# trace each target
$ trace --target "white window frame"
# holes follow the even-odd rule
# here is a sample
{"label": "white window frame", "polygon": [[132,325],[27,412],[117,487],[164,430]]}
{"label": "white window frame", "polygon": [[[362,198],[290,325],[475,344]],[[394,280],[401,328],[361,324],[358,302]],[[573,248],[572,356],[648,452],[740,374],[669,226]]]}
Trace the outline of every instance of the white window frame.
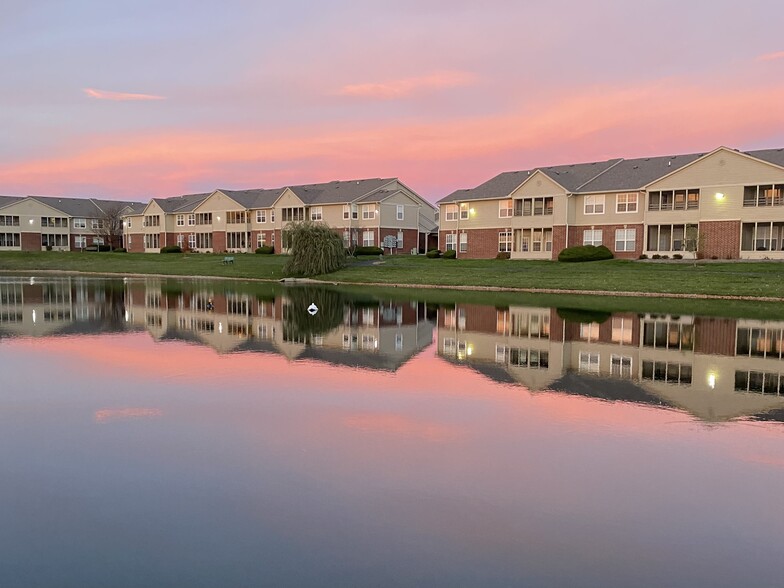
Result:
{"label": "white window frame", "polygon": [[605,202],[606,198],[605,195],[586,195],[584,201],[584,215],[597,215],[604,214],[605,208]]}
{"label": "white window frame", "polygon": [[74,247],[78,249],[82,249],[87,247],[87,240],[86,236],[82,235],[78,235],[74,237]]}
{"label": "white window frame", "polygon": [[469,215],[470,209],[468,203],[462,203],[459,205],[460,215],[460,219],[463,220],[467,220],[469,219]]}
{"label": "white window frame", "polygon": [[498,251],[504,253],[511,253],[513,249],[513,231],[500,231],[498,234]]}
{"label": "white window frame", "polygon": [[459,209],[458,205],[454,204],[448,204],[450,205],[445,205],[444,210],[445,221],[457,221],[459,214]]}
{"label": "white window frame", "polygon": [[603,231],[600,229],[587,229],[583,231],[583,246],[587,245],[600,246],[603,244]]}
{"label": "white window frame", "polygon": [[73,228],[76,229],[85,229],[87,228],[86,219],[84,218],[74,218],[73,221]]}
{"label": "white window frame", "polygon": [[323,221],[323,208],[320,206],[317,207],[312,207],[310,211],[310,215],[311,221]]}
{"label": "white window frame", "polygon": [[100,229],[102,225],[102,221],[99,219],[91,219],[91,228],[92,230],[96,230]]}
{"label": "white window frame", "polygon": [[499,201],[499,218],[508,218],[512,217],[514,213],[513,201],[514,200],[510,199]]}
{"label": "white window frame", "polygon": [[375,232],[372,230],[363,231],[363,247],[375,247]]}
{"label": "white window frame", "polygon": [[261,230],[257,235],[257,247],[263,247],[265,239],[263,230],[262,232]]}
{"label": "white window frame", "polygon": [[638,212],[638,201],[639,203],[638,193],[621,193],[616,195],[616,213],[634,213]]}
{"label": "white window frame", "polygon": [[583,351],[581,351],[579,355],[579,362],[578,371],[582,373],[600,374],[601,356],[599,353],[594,353]]}
{"label": "white window frame", "polygon": [[126,225],[129,230],[132,226],[132,218],[128,217]]}
{"label": "white window frame", "polygon": [[468,234],[465,232],[461,232],[459,238],[459,253],[466,253],[468,250]]}
{"label": "white window frame", "polygon": [[[626,228],[624,229],[616,229],[615,234],[615,252],[631,252],[635,251],[636,245],[636,228]],[[618,247],[619,244],[623,244],[621,248]],[[631,248],[628,247],[631,242]]]}
{"label": "white window frame", "polygon": [[266,210],[257,210],[256,213],[256,220],[257,224],[262,224],[266,223]]}
{"label": "white window frame", "polygon": [[196,222],[196,216],[194,213],[190,213],[189,215],[188,213],[187,224],[189,226],[195,226]]}
{"label": "white window frame", "polygon": [[190,233],[188,237],[188,246],[190,250],[195,250],[196,248],[196,234],[194,233]]}
{"label": "white window frame", "polygon": [[181,233],[177,235],[177,246],[180,246],[178,247],[183,248],[184,243],[185,239],[184,238],[184,234]]}
{"label": "white window frame", "polygon": [[400,221],[404,220],[405,214],[405,206],[401,204],[397,204],[396,207],[396,220]]}
{"label": "white window frame", "polygon": [[402,230],[398,230],[397,237],[396,248],[401,249],[403,248],[404,244],[404,234]]}
{"label": "white window frame", "polygon": [[445,251],[456,250],[456,235],[453,233],[447,233],[445,236]]}
{"label": "white window frame", "polygon": [[611,354],[610,360],[611,375],[623,379],[631,379],[633,376],[633,358],[630,356],[626,356]]}
{"label": "white window frame", "polygon": [[176,215],[176,226],[181,227],[181,226],[185,226],[185,215],[183,214],[180,214]]}
{"label": "white window frame", "polygon": [[371,204],[372,205],[362,205],[362,220],[373,220],[376,218],[376,214],[375,205]]}
{"label": "white window frame", "polygon": [[343,220],[349,220],[351,216],[351,206],[349,205],[343,205]]}

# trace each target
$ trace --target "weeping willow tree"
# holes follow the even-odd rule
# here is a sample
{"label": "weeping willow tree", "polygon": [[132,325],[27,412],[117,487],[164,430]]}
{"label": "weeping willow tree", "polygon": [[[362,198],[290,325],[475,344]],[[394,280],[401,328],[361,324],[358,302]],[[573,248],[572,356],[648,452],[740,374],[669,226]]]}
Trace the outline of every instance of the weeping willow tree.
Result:
{"label": "weeping willow tree", "polygon": [[319,275],[336,271],[344,266],[346,257],[343,242],[340,236],[336,233],[325,223],[316,223],[307,221],[289,224],[284,232],[284,238],[290,248],[290,257],[283,270],[285,275],[295,277],[305,277]]}

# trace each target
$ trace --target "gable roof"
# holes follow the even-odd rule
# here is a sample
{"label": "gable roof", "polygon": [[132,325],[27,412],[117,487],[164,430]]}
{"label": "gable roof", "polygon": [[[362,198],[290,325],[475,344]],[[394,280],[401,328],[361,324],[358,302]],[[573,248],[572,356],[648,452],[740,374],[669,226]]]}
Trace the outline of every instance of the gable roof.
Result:
{"label": "gable roof", "polygon": [[394,181],[396,178],[373,178],[367,179],[340,181],[334,181],[325,183],[288,186],[306,205],[322,204],[336,204],[355,201],[370,194]]}
{"label": "gable roof", "polygon": [[192,194],[166,198],[156,198],[152,199],[165,213],[186,212],[191,212],[208,197],[211,193],[202,193],[198,194]]}
{"label": "gable roof", "polygon": [[[708,155],[710,152],[627,159],[613,159],[608,161],[534,168],[530,170],[504,172],[471,189],[458,190],[439,200],[438,204],[469,200],[497,199],[507,197],[529,177],[536,171],[540,171],[571,193],[588,193],[638,190]],[[767,149],[745,152],[735,151],[784,168],[784,149]]]}
{"label": "gable roof", "polygon": [[140,204],[135,202],[86,198],[38,196],[30,196],[29,198],[72,217],[81,218],[100,218],[110,206],[118,205],[123,208]]}
{"label": "gable roof", "polygon": [[284,188],[278,188],[274,189],[229,190],[219,189],[219,191],[247,209],[270,208],[286,189]]}
{"label": "gable roof", "polygon": [[0,195],[0,208],[7,206],[23,199],[22,197],[12,196],[6,196]]}

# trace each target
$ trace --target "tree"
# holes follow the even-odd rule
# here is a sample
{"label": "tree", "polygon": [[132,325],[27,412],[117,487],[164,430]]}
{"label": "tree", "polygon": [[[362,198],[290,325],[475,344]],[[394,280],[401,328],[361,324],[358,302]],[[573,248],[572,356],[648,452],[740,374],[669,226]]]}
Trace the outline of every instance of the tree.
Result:
{"label": "tree", "polygon": [[119,204],[115,205],[109,205],[102,209],[102,213],[99,219],[99,226],[96,231],[99,236],[103,238],[105,244],[112,250],[121,246],[123,235],[123,222],[122,213],[124,206]]}
{"label": "tree", "polygon": [[685,231],[684,248],[686,251],[694,253],[694,264],[696,267],[696,260],[704,258],[705,235],[699,232],[697,225],[687,225]]}
{"label": "tree", "polygon": [[306,277],[324,274],[336,271],[344,266],[346,261],[346,255],[341,237],[325,223],[305,221],[289,224],[284,231],[284,241],[290,249],[290,257],[283,270],[285,275],[296,277]]}

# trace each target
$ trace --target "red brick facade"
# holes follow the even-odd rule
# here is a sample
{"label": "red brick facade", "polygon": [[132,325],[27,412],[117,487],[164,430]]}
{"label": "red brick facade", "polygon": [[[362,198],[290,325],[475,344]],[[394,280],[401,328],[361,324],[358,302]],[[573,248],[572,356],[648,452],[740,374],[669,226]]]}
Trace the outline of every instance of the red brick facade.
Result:
{"label": "red brick facade", "polygon": [[[584,230],[602,230],[602,244],[612,251],[616,258],[625,259],[637,259],[644,251],[645,229],[642,223],[636,224],[627,224],[623,225],[619,224],[601,224],[582,226],[572,226],[568,227],[568,242],[569,246],[583,246]],[[635,229],[635,246],[634,251],[616,251],[615,247],[616,229]],[[557,254],[554,241],[554,258]]]}
{"label": "red brick facade", "polygon": [[41,233],[29,233],[21,232],[20,242],[21,250],[24,251],[40,251],[42,248]]}
{"label": "red brick facade", "polygon": [[565,225],[558,226],[553,226],[552,231],[552,259],[557,259],[558,255],[566,246],[566,239],[567,231]]}
{"label": "red brick facade", "polygon": [[[415,229],[401,229],[403,236],[403,240],[402,247],[393,249],[391,254],[409,254],[411,250],[418,248],[418,238],[419,232]],[[397,238],[398,233],[398,229],[392,228],[380,228],[380,238],[378,242],[378,246],[382,246],[383,240],[388,235]],[[389,249],[385,249],[385,253],[389,253]]]}
{"label": "red brick facade", "polygon": [[[499,232],[509,231],[512,229],[494,228],[489,229],[470,229],[459,232],[468,234],[467,249],[465,252],[458,252],[458,257],[469,259],[495,258],[499,252]],[[446,235],[449,233],[455,234],[455,231],[439,231],[439,244],[438,248],[442,251],[446,251]],[[459,247],[458,243],[459,237],[456,237],[455,246]]]}
{"label": "red brick facade", "polygon": [[213,231],[213,252],[217,253],[221,253],[226,251],[226,235],[225,231]]}
{"label": "red brick facade", "polygon": [[144,233],[134,233],[129,235],[130,237],[130,243],[126,243],[126,247],[129,252],[139,253],[143,253],[145,251],[144,244]]}
{"label": "red brick facade", "polygon": [[699,221],[700,249],[701,255],[709,259],[715,257],[719,259],[739,259],[740,248],[741,220],[735,221]]}

